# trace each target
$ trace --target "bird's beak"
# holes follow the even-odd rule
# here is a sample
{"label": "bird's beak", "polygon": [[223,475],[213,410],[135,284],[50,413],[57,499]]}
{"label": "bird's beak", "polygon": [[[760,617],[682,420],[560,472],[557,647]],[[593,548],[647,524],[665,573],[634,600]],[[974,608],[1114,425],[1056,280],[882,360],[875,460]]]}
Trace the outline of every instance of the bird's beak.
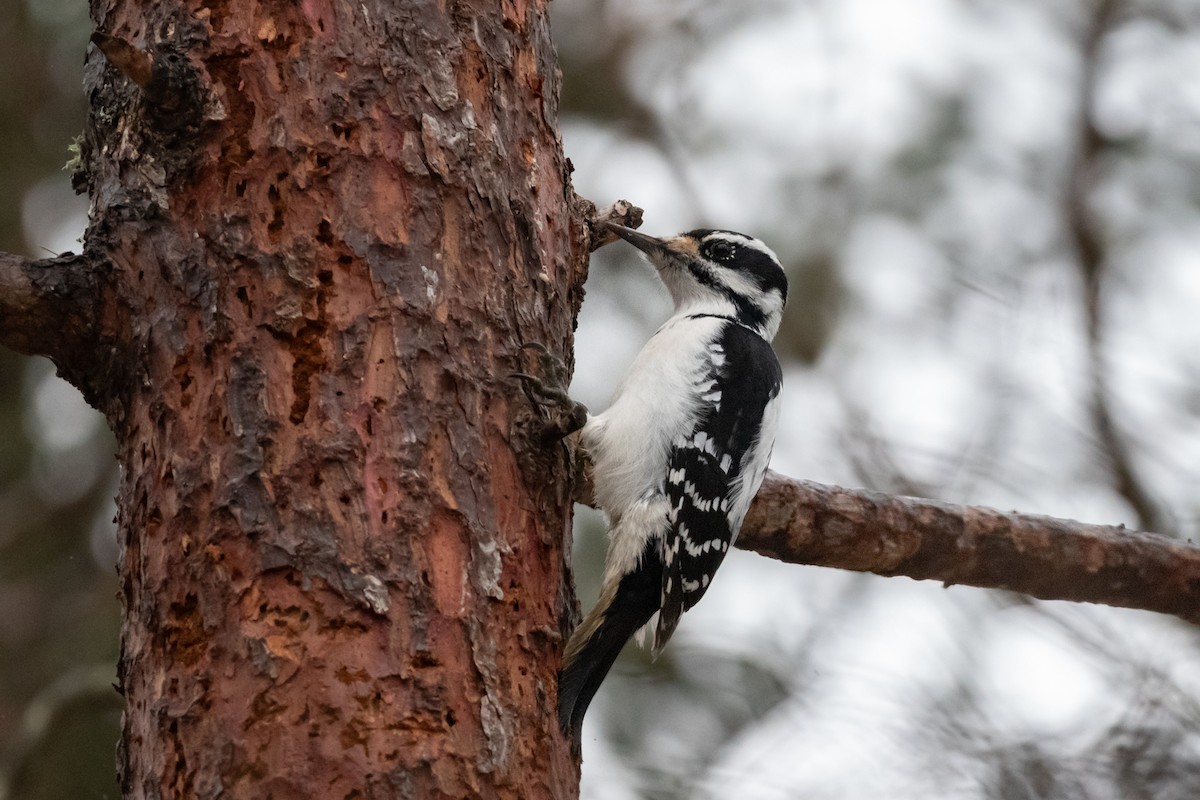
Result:
{"label": "bird's beak", "polygon": [[630,228],[611,223],[606,223],[607,228],[615,234],[648,255],[665,255],[669,249],[666,241],[661,239],[644,234]]}

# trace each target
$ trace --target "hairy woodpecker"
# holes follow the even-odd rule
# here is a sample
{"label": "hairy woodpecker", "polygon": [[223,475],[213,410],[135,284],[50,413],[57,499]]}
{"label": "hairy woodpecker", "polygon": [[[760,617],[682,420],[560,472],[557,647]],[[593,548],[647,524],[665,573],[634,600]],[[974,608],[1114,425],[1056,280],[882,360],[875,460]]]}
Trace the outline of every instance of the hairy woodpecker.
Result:
{"label": "hairy woodpecker", "polygon": [[610,538],[599,601],[569,638],[558,687],[559,721],[563,731],[578,740],[585,711],[625,643],[637,630],[653,626],[653,653],[661,652],[683,614],[700,600],[734,540],[767,468],[776,430],[782,371],[770,344],[780,324],[788,283],[776,255],[758,239],[731,231],[699,229],[664,240],[609,223],[610,230],[643,252],[672,296],[675,311],[639,352],[605,412],[588,416],[579,439],[592,460],[596,503],[610,519]]}

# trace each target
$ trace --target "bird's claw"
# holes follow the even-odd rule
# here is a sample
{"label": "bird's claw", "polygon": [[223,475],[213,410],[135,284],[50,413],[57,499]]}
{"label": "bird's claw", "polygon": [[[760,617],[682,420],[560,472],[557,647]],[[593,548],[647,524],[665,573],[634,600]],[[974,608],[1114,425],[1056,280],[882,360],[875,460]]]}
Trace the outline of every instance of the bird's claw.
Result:
{"label": "bird's claw", "polygon": [[587,410],[585,406],[571,399],[566,387],[569,379],[569,372],[564,362],[540,343],[530,342],[522,345],[521,350],[534,350],[538,356],[538,371],[544,374],[542,378],[523,372],[512,372],[509,377],[520,381],[524,392],[532,404],[543,410],[548,418],[545,422],[544,438],[551,441],[558,440],[583,427],[587,418]]}
{"label": "bird's claw", "polygon": [[522,387],[530,401],[538,406],[557,405],[565,405],[571,402],[568,394],[558,386],[549,383],[527,373],[513,372],[508,377],[521,381]]}

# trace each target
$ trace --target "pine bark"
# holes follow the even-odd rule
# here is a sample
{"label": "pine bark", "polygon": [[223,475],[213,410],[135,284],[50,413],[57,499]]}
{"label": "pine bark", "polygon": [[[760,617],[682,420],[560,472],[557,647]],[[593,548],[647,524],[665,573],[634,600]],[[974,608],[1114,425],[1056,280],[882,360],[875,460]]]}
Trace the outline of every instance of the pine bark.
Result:
{"label": "pine bark", "polygon": [[86,250],[102,267],[102,319],[87,337],[112,354],[74,377],[117,430],[122,477],[118,500],[124,618],[120,681],[127,703],[120,767],[128,798],[552,798],[577,793],[578,766],[553,725],[560,643],[573,611],[564,575],[571,517],[563,450],[526,449],[517,417],[527,408],[509,380],[527,340],[568,354],[588,248],[557,132],[558,75],[543,2],[270,2],[93,0],[96,35],[85,68],[91,111],[79,178],[94,202]]}

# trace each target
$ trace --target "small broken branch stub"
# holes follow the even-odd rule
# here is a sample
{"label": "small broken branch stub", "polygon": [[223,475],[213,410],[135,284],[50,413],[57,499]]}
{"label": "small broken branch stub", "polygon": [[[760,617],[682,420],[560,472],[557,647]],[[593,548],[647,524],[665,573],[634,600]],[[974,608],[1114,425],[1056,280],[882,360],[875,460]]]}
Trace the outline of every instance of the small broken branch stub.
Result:
{"label": "small broken branch stub", "polygon": [[123,332],[117,329],[111,311],[116,301],[111,282],[109,264],[96,254],[89,252],[79,255],[67,253],[57,257],[34,261],[12,254],[0,253],[0,344],[21,353],[46,356],[55,362],[61,376],[79,389],[90,404],[110,416],[114,411],[115,387],[119,386],[124,373]]}
{"label": "small broken branch stub", "polygon": [[178,134],[188,129],[198,128],[205,118],[204,94],[198,69],[187,56],[186,45],[173,41],[160,42],[147,50],[121,38],[97,31],[92,34],[91,39],[109,63],[138,87],[145,102],[145,119],[155,129],[166,134]]}
{"label": "small broken branch stub", "polygon": [[617,240],[617,236],[608,229],[606,224],[610,223],[629,228],[639,228],[643,221],[643,210],[626,200],[619,200],[604,209],[595,211],[587,221],[590,235],[590,250],[594,251]]}
{"label": "small broken branch stub", "polygon": [[150,53],[122,39],[97,31],[92,34],[91,40],[98,48],[110,64],[144,90],[150,84],[155,60]]}

